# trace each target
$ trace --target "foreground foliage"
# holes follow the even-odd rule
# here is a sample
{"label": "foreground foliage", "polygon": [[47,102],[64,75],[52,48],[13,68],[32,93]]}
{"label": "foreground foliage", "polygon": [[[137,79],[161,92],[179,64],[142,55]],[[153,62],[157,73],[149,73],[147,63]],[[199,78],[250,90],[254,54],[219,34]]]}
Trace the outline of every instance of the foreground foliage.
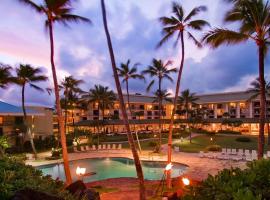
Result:
{"label": "foreground foliage", "polygon": [[41,171],[37,170],[31,166],[27,166],[21,161],[17,159],[13,158],[6,158],[6,157],[0,160],[0,199],[2,200],[9,199],[17,191],[22,189],[29,188],[37,191],[44,192],[51,195],[65,199],[74,199],[68,192],[64,190],[64,186],[63,182],[54,180],[49,176],[42,176]]}
{"label": "foreground foliage", "polygon": [[204,200],[257,200],[270,199],[270,160],[260,160],[248,164],[248,168],[244,170],[238,168],[234,169],[226,169],[220,172],[218,175],[214,176],[209,175],[209,177],[199,185],[192,187],[188,188],[187,195],[182,199],[189,200],[197,199]]}

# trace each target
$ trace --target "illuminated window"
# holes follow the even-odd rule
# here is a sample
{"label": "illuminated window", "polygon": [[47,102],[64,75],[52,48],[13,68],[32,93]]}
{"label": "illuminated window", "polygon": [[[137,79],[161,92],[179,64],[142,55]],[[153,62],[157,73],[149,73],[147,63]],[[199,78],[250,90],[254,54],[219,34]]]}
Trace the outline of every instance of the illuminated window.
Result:
{"label": "illuminated window", "polygon": [[0,117],[0,124],[3,124],[3,117]]}

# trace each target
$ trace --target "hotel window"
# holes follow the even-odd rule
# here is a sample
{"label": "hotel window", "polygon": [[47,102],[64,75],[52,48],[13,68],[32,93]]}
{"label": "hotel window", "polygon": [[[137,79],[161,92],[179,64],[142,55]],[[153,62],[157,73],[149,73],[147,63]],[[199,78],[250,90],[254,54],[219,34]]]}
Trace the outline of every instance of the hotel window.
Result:
{"label": "hotel window", "polygon": [[142,111],[143,110],[145,109],[144,106],[144,105],[140,105],[139,107]]}
{"label": "hotel window", "polygon": [[93,113],[93,115],[99,115],[99,110],[94,110]]}
{"label": "hotel window", "polygon": [[114,104],[114,109],[119,109],[119,104],[117,103]]}
{"label": "hotel window", "polygon": [[152,113],[151,111],[147,111],[147,115],[149,116],[153,114]]}
{"label": "hotel window", "polygon": [[222,104],[217,104],[217,109],[222,109]]}
{"label": "hotel window", "polygon": [[0,124],[3,124],[3,117],[0,117]]}
{"label": "hotel window", "polygon": [[15,117],[15,123],[16,125],[23,124],[23,117]]}
{"label": "hotel window", "polygon": [[159,106],[155,105],[154,108],[154,110],[159,110]]}
{"label": "hotel window", "polygon": [[237,107],[236,106],[236,103],[230,103],[230,107],[233,108]]}

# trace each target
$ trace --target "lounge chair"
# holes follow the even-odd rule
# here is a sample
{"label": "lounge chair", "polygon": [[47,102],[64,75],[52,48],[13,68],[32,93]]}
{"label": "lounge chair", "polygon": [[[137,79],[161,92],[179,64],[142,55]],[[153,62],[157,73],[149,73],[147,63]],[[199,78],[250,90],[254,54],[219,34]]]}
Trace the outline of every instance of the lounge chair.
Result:
{"label": "lounge chair", "polygon": [[250,151],[249,150],[245,150],[244,153],[245,156],[250,155]]}
{"label": "lounge chair", "polygon": [[238,149],[238,151],[237,155],[242,156],[244,155],[244,153],[243,149]]}
{"label": "lounge chair", "polygon": [[103,150],[106,150],[106,144],[103,144],[102,147]]}
{"label": "lounge chair", "polygon": [[92,150],[96,150],[96,146],[94,145],[92,145]]}
{"label": "lounge chair", "polygon": [[80,150],[82,151],[86,151],[85,150],[84,146],[80,146]]}
{"label": "lounge chair", "polygon": [[236,155],[237,153],[236,149],[232,149],[231,153],[232,155]]}
{"label": "lounge chair", "polygon": [[112,146],[113,151],[114,150],[116,149],[116,145],[114,143]]}
{"label": "lounge chair", "polygon": [[102,146],[100,145],[98,145],[98,150],[101,150],[102,148]]}
{"label": "lounge chair", "polygon": [[252,150],[252,154],[256,155],[257,153],[257,151],[256,150]]}
{"label": "lounge chair", "polygon": [[109,144],[107,144],[107,149],[110,150],[111,149],[111,145]]}
{"label": "lounge chair", "polygon": [[119,144],[118,146],[118,150],[121,150],[122,148],[122,144]]}
{"label": "lounge chair", "polygon": [[77,148],[77,146],[73,146],[73,151],[75,152],[79,152]]}
{"label": "lounge chair", "polygon": [[270,151],[267,151],[267,157],[270,158]]}
{"label": "lounge chair", "polygon": [[229,155],[225,154],[224,155],[222,154],[219,155],[218,154],[216,158],[222,160],[229,160],[230,159]]}
{"label": "lounge chair", "polygon": [[88,145],[86,145],[85,148],[86,151],[89,151],[90,149]]}
{"label": "lounge chair", "polygon": [[222,148],[222,150],[221,154],[226,154],[226,148]]}
{"label": "lounge chair", "polygon": [[203,151],[200,151],[199,154],[200,159],[201,158],[205,157],[205,155]]}
{"label": "lounge chair", "polygon": [[228,155],[232,154],[232,150],[231,149],[227,149],[227,153],[226,151],[227,155]]}
{"label": "lounge chair", "polygon": [[178,146],[174,146],[174,150],[175,152],[179,152],[179,147]]}
{"label": "lounge chair", "polygon": [[263,158],[265,159],[269,159],[268,158],[267,154],[264,154]]}

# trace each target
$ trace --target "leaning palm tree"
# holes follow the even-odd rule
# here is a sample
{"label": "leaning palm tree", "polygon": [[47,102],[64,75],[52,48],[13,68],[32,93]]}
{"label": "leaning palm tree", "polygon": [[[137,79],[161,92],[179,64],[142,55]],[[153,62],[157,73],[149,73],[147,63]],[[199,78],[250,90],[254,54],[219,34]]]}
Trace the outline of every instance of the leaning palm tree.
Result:
{"label": "leaning palm tree", "polygon": [[265,56],[267,52],[268,46],[270,42],[269,37],[269,33],[270,29],[269,25],[270,21],[270,10],[269,1],[259,0],[225,0],[232,4],[232,8],[227,13],[224,20],[226,22],[236,22],[240,25],[239,29],[235,30],[224,29],[220,28],[215,28],[210,31],[203,36],[203,41],[211,46],[211,47],[216,48],[224,44],[229,45],[234,44],[238,44],[249,40],[254,41],[257,46],[258,50],[258,58],[259,62],[258,67],[259,72],[260,90],[260,111],[259,128],[258,151],[258,157],[260,160],[263,156],[264,142],[265,110],[265,106],[266,98],[264,74],[264,66]]}
{"label": "leaning palm tree", "polygon": [[[72,100],[74,100],[78,98],[73,98],[78,94],[82,94],[83,92],[80,88],[79,86],[85,81],[78,79],[77,79],[72,76],[67,76],[69,77],[65,77],[62,81],[60,85],[60,89],[63,89],[64,99],[64,106],[61,107],[65,109],[65,132],[67,129],[67,116],[68,108],[67,110],[68,104],[69,103],[76,103]],[[71,108],[74,108],[74,106],[71,106]]]}
{"label": "leaning palm tree", "polygon": [[59,88],[57,78],[56,68],[54,60],[54,24],[57,22],[61,23],[66,26],[71,22],[86,22],[90,23],[92,22],[88,19],[71,13],[72,9],[71,2],[72,4],[73,0],[60,0],[56,1],[50,0],[42,0],[42,4],[37,4],[31,0],[17,0],[20,2],[28,6],[29,6],[39,14],[46,16],[45,25],[49,31],[50,45],[50,57],[52,73],[54,85],[54,90],[56,101],[56,107],[59,125],[59,129],[61,137],[62,151],[64,166],[65,173],[66,177],[66,183],[69,184],[72,182],[68,161],[68,154],[66,144],[66,137],[64,129],[64,123],[61,110],[60,101]]}
{"label": "leaning palm tree", "polygon": [[[159,42],[157,47],[161,47],[161,46],[175,35],[177,35],[177,38],[175,42],[175,46],[177,45],[180,39],[182,53],[180,67],[176,84],[175,95],[173,102],[173,108],[171,116],[169,129],[168,148],[168,163],[172,162],[171,161],[172,153],[172,133],[174,118],[179,91],[181,78],[184,65],[185,53],[185,45],[184,41],[185,35],[194,42],[197,47],[202,47],[201,43],[194,37],[190,31],[193,30],[201,31],[204,27],[210,24],[204,20],[198,19],[192,19],[197,15],[203,11],[208,9],[204,6],[195,7],[190,13],[186,15],[182,6],[178,2],[173,2],[172,11],[173,15],[170,17],[160,17],[160,21],[163,26],[163,30],[162,32],[164,36],[160,42]],[[171,185],[171,178],[170,176],[171,172],[169,169],[167,176],[167,185],[170,189]]]}
{"label": "leaning palm tree", "polygon": [[0,88],[5,89],[9,84],[14,82],[14,78],[11,73],[12,67],[8,65],[1,63],[0,64]]}
{"label": "leaning palm tree", "polygon": [[[248,94],[249,93],[252,93],[251,97],[247,100],[251,102],[252,100],[258,98],[256,97],[260,96],[260,82],[259,78],[258,78],[253,81],[252,81],[250,85],[251,87],[247,89]],[[265,85],[265,91],[267,96],[269,97],[270,95],[270,82],[266,82]],[[269,123],[267,122],[268,138],[267,144],[270,145],[270,130]],[[265,113],[267,119],[267,107]]]}
{"label": "leaning palm tree", "polygon": [[[41,68],[35,68],[28,64],[22,65],[24,64],[20,64],[18,68],[16,68],[16,74],[15,81],[22,89],[21,97],[22,101],[22,108],[24,117],[24,121],[26,124],[27,116],[27,115],[25,107],[25,90],[27,85],[39,91],[43,91],[43,89],[35,84],[42,81],[45,81],[49,78],[41,74],[42,72]],[[32,149],[35,155],[35,157],[37,157],[37,153],[35,147],[32,135],[29,128],[27,128],[27,133],[31,143]]]}
{"label": "leaning palm tree", "polygon": [[[153,59],[152,62],[152,64],[145,70],[141,73],[148,75],[152,78],[153,78],[150,82],[146,90],[147,90],[148,93],[153,86],[157,78],[158,86],[158,90],[156,91],[163,91],[162,86],[163,79],[164,80],[168,80],[172,82],[174,81],[170,75],[177,72],[177,69],[175,68],[169,68],[172,64],[172,62],[171,61],[167,61],[165,64],[162,60]],[[160,140],[159,147],[159,152],[161,149],[161,138],[162,134],[161,127],[162,105],[162,100],[160,99],[158,103],[159,103],[159,142]]]}
{"label": "leaning palm tree", "polygon": [[[181,96],[179,96],[178,102],[183,109],[183,114],[184,112],[187,121],[188,121],[190,116],[189,117],[189,113],[192,113],[192,109],[191,108],[196,105],[196,101],[199,99],[194,95],[196,95],[195,93],[191,93],[189,89],[182,91]],[[190,144],[191,142],[191,130],[190,132]]]}
{"label": "leaning palm tree", "polygon": [[119,98],[120,106],[122,113],[123,120],[127,131],[127,135],[129,143],[133,156],[137,174],[139,180],[140,194],[140,200],[144,200],[146,199],[145,192],[144,178],[139,156],[137,151],[135,145],[134,139],[133,139],[129,124],[127,112],[125,106],[120,82],[117,71],[117,68],[114,55],[113,48],[109,31],[107,23],[106,9],[104,0],[101,0],[102,14],[104,27],[107,40],[108,47],[111,60],[112,68],[116,86],[117,90],[118,98]]}
{"label": "leaning palm tree", "polygon": [[159,106],[161,103],[161,107],[159,109],[160,116],[159,117],[159,130],[160,128],[159,142],[158,149],[157,147],[156,151],[160,152],[161,147],[162,143],[162,133],[161,135],[163,128],[163,124],[162,122],[164,114],[163,103],[164,102],[169,102],[171,103],[172,101],[170,97],[172,95],[166,90],[157,90],[154,94],[154,98],[153,103],[159,103]]}
{"label": "leaning palm tree", "polygon": [[[121,63],[119,68],[117,68],[119,77],[123,78],[122,79],[122,83],[124,83],[126,87],[127,99],[129,112],[132,117],[134,113],[132,111],[130,104],[129,84],[129,80],[132,79],[136,79],[145,80],[144,76],[142,74],[138,73],[137,72],[137,67],[139,64],[140,63],[135,63],[130,69],[130,60],[128,60],[127,63]],[[141,147],[137,133],[135,129],[134,127],[134,129],[136,136],[138,144],[139,149],[141,152]],[[134,126],[135,128],[135,123]]]}

